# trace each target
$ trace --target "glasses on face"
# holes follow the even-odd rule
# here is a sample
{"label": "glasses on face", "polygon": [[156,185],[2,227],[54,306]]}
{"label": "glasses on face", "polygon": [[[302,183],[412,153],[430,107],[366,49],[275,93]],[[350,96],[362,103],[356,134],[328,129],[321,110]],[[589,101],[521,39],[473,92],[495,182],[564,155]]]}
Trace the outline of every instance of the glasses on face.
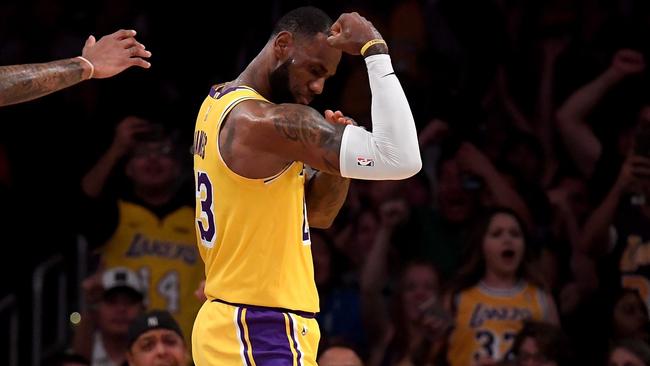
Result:
{"label": "glasses on face", "polygon": [[138,146],[133,150],[133,154],[135,157],[156,156],[169,156],[172,154],[173,150],[172,146],[168,144],[153,146]]}

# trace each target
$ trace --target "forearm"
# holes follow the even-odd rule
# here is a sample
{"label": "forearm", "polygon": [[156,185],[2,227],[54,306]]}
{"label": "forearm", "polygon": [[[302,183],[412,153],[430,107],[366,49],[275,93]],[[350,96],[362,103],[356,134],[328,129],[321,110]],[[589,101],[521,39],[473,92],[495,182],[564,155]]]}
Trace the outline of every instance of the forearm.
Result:
{"label": "forearm", "polygon": [[545,173],[548,173],[549,166],[555,161],[554,140],[554,104],[553,89],[554,91],[555,58],[546,57],[542,67],[540,86],[537,105],[538,115],[540,119],[537,125],[536,133],[542,146],[546,162]]}
{"label": "forearm", "polygon": [[372,118],[372,133],[355,126],[347,126],[342,137],[340,155],[340,167],[341,175],[357,179],[370,179],[374,180],[395,179],[404,179],[415,175],[421,168],[422,164],[418,144],[418,140],[414,120],[407,99],[397,78],[394,73],[389,56],[384,54],[376,54],[366,58],[370,87],[372,94],[371,114]]}
{"label": "forearm", "polygon": [[486,170],[482,175],[490,194],[496,205],[509,208],[516,212],[522,219],[525,222],[531,227],[533,221],[529,210],[525,202],[507,180],[503,178],[499,172],[496,169],[492,168]]}
{"label": "forearm", "polygon": [[604,255],[607,251],[607,247],[609,243],[609,230],[619,205],[620,195],[619,189],[615,186],[609,193],[600,206],[594,211],[585,224],[579,243],[579,248],[582,252],[596,256]]}
{"label": "forearm", "polygon": [[362,293],[366,294],[370,293],[377,294],[381,292],[384,281],[384,274],[386,273],[387,261],[387,257],[390,244],[391,231],[385,227],[381,227],[377,233],[374,245],[373,246],[364,263],[361,274],[360,285]]}
{"label": "forearm", "polygon": [[308,221],[311,227],[318,228],[326,228],[330,227],[346,199],[350,183],[350,179],[322,172],[317,172],[310,180],[306,192],[306,198]]}
{"label": "forearm", "polygon": [[608,70],[596,79],[574,93],[559,109],[556,116],[558,129],[565,145],[574,161],[581,170],[584,177],[590,177],[593,173],[596,163],[600,156],[602,147],[599,141],[586,121],[587,116],[593,109],[611,87],[619,81],[619,77]]}
{"label": "forearm", "polygon": [[592,81],[574,92],[560,108],[558,114],[571,122],[578,123],[584,123],[584,119],[595,107],[600,101],[608,90],[616,84],[621,81],[621,77],[609,70],[607,70]]}
{"label": "forearm", "polygon": [[514,125],[514,127],[524,132],[530,133],[534,132],[529,121],[520,109],[515,103],[510,96],[503,96],[503,105],[507,113],[511,119]]}
{"label": "forearm", "polygon": [[120,159],[122,155],[116,148],[110,148],[83,178],[81,184],[83,193],[90,198],[97,198],[102,194],[105,185],[114,167]]}
{"label": "forearm", "polygon": [[505,110],[514,124],[514,126],[522,131],[529,133],[534,133],[531,123],[511,97],[508,86],[505,68],[501,67],[497,73],[497,83],[498,97],[501,101]]}
{"label": "forearm", "polygon": [[361,308],[368,334],[373,335],[374,340],[379,340],[384,334],[388,326],[387,317],[387,310],[382,297],[382,289],[384,284],[391,233],[389,229],[382,227],[378,232],[373,246],[363,265],[360,281],[361,299]]}
{"label": "forearm", "polygon": [[0,106],[8,105],[28,101],[76,84],[88,78],[90,74],[90,66],[79,58],[72,58],[46,63],[4,66],[0,66]]}

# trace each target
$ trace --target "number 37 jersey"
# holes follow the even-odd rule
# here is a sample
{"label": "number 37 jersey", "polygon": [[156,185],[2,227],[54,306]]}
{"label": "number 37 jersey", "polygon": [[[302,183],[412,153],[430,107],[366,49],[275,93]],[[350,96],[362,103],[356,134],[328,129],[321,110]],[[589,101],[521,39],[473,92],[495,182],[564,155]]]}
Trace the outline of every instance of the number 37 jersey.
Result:
{"label": "number 37 jersey", "polygon": [[455,300],[456,313],[455,318],[455,327],[449,340],[448,361],[451,366],[470,366],[475,364],[477,360],[487,358],[497,361],[510,359],[510,353],[513,342],[517,334],[523,328],[523,322],[527,320],[548,321],[549,317],[551,304],[545,292],[529,283],[522,281],[510,289],[494,289],[480,283],[459,293]]}
{"label": "number 37 jersey", "polygon": [[274,176],[263,179],[251,179],[241,176],[230,170],[221,157],[218,144],[219,130],[229,112],[238,104],[246,100],[257,100],[268,102],[252,88],[241,86],[223,90],[218,86],[213,88],[204,101],[197,117],[193,148],[196,197],[196,228],[199,250],[205,264],[206,283],[205,293],[209,300],[217,299],[233,303],[281,308],[309,312],[318,312],[318,296],[314,281],[309,232],[304,195],[305,178],[302,163],[294,162]]}

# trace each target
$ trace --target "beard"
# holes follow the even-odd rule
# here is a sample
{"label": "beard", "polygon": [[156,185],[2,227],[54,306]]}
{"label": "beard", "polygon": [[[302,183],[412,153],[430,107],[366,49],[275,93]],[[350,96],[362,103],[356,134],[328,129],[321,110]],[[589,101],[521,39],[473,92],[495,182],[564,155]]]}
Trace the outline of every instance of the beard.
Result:
{"label": "beard", "polygon": [[288,59],[274,70],[270,73],[269,79],[271,90],[271,102],[279,104],[282,103],[296,103],[295,97],[291,91],[289,81],[289,65],[292,63],[293,59]]}

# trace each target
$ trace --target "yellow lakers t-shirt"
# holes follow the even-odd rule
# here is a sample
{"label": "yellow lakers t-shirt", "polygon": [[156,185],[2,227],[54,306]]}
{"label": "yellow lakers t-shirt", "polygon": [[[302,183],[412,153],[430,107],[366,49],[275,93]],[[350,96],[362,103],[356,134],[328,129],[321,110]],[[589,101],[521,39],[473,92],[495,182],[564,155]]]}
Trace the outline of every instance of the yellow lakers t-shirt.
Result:
{"label": "yellow lakers t-shirt", "polygon": [[118,225],[113,235],[101,249],[102,258],[107,268],[118,266],[124,266],[131,269],[140,275],[143,283],[147,288],[145,301],[148,309],[164,309],[169,311],[179,323],[186,339],[190,337],[194,320],[201,305],[194,292],[203,278],[203,265],[196,248],[196,239],[194,231],[194,212],[190,206],[182,206],[160,218],[149,209],[133,202],[118,200]]}
{"label": "yellow lakers t-shirt", "polygon": [[497,360],[507,359],[516,335],[522,329],[524,320],[548,320],[549,314],[549,302],[546,294],[540,289],[523,281],[516,286],[507,290],[490,288],[481,283],[458,294],[455,300],[456,313],[455,318],[455,327],[449,339],[448,360],[451,366],[470,366],[479,359],[487,357]]}

